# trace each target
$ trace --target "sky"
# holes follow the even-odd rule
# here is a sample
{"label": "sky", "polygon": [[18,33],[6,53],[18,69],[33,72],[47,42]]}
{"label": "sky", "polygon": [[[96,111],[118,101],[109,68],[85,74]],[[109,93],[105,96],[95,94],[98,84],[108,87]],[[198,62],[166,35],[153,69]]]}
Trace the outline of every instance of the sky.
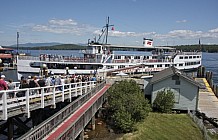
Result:
{"label": "sky", "polygon": [[200,39],[202,44],[218,44],[218,0],[1,0],[0,5],[0,46],[6,46],[16,44],[17,32],[19,32],[19,43],[46,43],[51,42],[79,44],[79,43],[86,44],[89,39],[92,40],[101,34],[102,28],[106,24],[106,20],[109,15],[110,18],[110,24],[114,26],[114,31],[111,26],[109,29],[108,44],[127,45],[142,45],[143,38],[150,38],[154,40],[154,46],[173,45],[185,45],[198,44]]}

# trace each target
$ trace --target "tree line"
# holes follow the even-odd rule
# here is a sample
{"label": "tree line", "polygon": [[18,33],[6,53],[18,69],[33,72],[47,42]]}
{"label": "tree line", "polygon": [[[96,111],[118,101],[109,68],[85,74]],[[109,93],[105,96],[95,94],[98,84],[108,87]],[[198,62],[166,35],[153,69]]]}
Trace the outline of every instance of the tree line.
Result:
{"label": "tree line", "polygon": [[179,50],[186,51],[199,51],[203,52],[216,53],[218,52],[218,45],[206,45],[204,44],[200,45],[186,45],[174,46],[170,46]]}
{"label": "tree line", "polygon": [[[49,46],[31,47],[25,47],[19,46],[19,49],[22,50],[82,50],[87,49],[88,46],[79,45],[75,44],[63,44],[59,45]],[[201,45],[185,45],[171,46],[170,47],[175,48],[179,50],[186,51],[186,52],[189,51],[199,51],[213,53],[217,53],[218,51],[218,45],[207,45],[203,44]],[[9,47],[12,48],[16,49],[16,47]],[[169,47],[169,46],[162,46],[165,47]]]}

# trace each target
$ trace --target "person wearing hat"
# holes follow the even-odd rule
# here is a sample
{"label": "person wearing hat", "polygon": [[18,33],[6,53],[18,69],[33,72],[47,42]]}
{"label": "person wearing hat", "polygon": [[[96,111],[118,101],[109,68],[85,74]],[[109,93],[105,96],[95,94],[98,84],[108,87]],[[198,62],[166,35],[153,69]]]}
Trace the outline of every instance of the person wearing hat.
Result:
{"label": "person wearing hat", "polygon": [[6,83],[4,79],[5,79],[5,75],[1,75],[0,84],[0,90],[7,90],[8,88]]}

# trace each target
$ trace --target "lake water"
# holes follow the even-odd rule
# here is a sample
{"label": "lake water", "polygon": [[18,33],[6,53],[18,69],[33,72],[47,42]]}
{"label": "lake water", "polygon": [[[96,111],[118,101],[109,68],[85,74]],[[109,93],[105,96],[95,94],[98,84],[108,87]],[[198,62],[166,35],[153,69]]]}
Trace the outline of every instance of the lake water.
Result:
{"label": "lake water", "polygon": [[202,65],[206,68],[206,71],[210,71],[213,72],[213,80],[215,84],[218,84],[218,53],[203,53]]}

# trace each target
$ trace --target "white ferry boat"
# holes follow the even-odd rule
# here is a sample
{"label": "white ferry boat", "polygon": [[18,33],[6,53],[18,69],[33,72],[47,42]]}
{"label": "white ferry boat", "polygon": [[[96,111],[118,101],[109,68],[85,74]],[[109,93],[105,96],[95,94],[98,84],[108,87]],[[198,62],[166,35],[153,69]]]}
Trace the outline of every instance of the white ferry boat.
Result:
{"label": "white ferry boat", "polygon": [[[188,71],[196,69],[201,66],[202,54],[201,52],[183,52],[170,47],[153,47],[153,39],[146,39],[144,38],[142,46],[131,46],[115,45],[107,44],[107,35],[106,37],[106,44],[101,44],[96,41],[88,42],[88,49],[83,51],[83,57],[57,56],[43,54],[38,57],[26,56],[18,56],[17,61],[17,65],[18,77],[25,74],[27,75],[31,75],[33,74],[38,75],[44,66],[48,69],[48,73],[59,74],[67,73],[70,74],[87,74],[104,73],[104,74],[120,72],[121,71],[125,73],[151,73],[159,71],[174,65],[178,69]],[[108,32],[109,22],[108,22],[104,31]]]}

